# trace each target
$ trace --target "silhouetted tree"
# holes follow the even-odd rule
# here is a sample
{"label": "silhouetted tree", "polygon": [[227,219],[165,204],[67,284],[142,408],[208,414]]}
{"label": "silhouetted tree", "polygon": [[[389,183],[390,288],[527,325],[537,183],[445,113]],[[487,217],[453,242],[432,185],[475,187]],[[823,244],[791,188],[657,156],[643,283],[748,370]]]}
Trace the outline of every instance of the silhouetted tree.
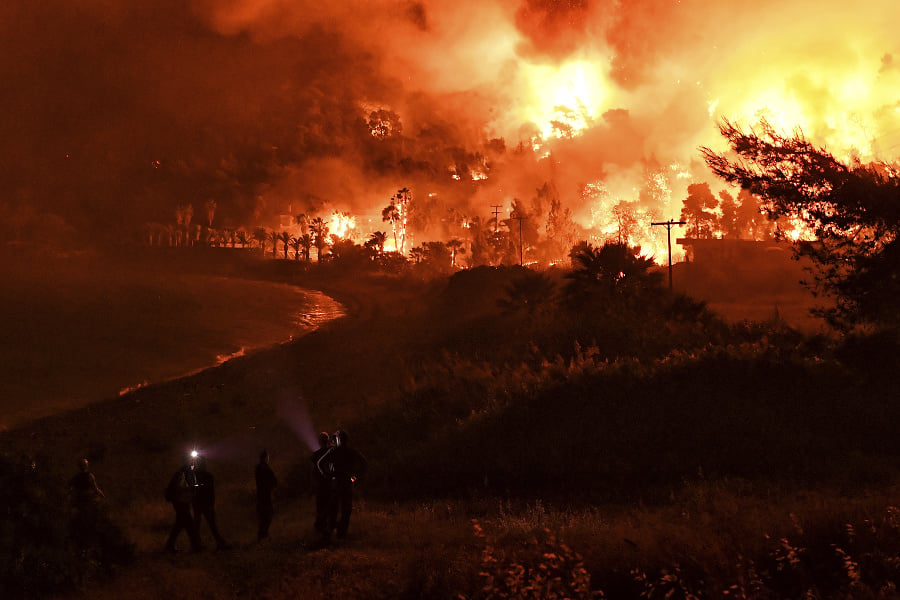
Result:
{"label": "silhouetted tree", "polygon": [[731,239],[736,239],[740,237],[740,229],[737,220],[737,212],[738,206],[733,196],[725,190],[719,191],[719,206],[721,211],[721,215],[719,221],[719,228],[722,232],[724,238]]}
{"label": "silhouetted tree", "polygon": [[817,238],[813,241],[800,241],[795,246],[798,255],[810,258],[814,266],[812,287],[835,298],[835,306],[817,310],[833,326],[846,331],[862,324],[900,328],[897,297],[900,293],[900,172],[896,166],[882,163],[842,163],[824,149],[814,146],[799,132],[789,135],[778,133],[767,121],[746,131],[726,120],[718,126],[735,154],[719,153],[705,147],[700,149],[713,172],[725,180],[760,196],[769,215],[802,221]]}
{"label": "silhouetted tree", "polygon": [[640,248],[632,248],[625,244],[607,243],[598,249],[590,244],[581,247],[573,255],[573,271],[566,276],[569,280],[567,291],[570,298],[600,294],[609,298],[620,296],[631,296],[649,289],[661,289],[662,274],[649,271],[656,265],[651,258],[640,256]]}
{"label": "silhouetted tree", "polygon": [[737,221],[744,237],[757,240],[771,239],[774,226],[763,206],[760,198],[746,189],[742,189],[738,195]]}
{"label": "silhouetted tree", "polygon": [[419,245],[415,247],[411,248],[409,254],[411,259],[413,260],[414,264],[418,264],[422,261],[425,256],[425,249]]}
{"label": "silhouetted tree", "polygon": [[301,254],[301,243],[300,238],[295,236],[291,236],[289,242],[290,247],[294,250],[294,260],[298,262]]}
{"label": "silhouetted tree", "polygon": [[593,245],[585,240],[581,240],[574,245],[569,252],[568,255],[573,269],[577,267],[580,261],[578,256],[593,251]]}
{"label": "silhouetted tree", "polygon": [[267,230],[263,227],[256,227],[253,231],[252,237],[257,243],[260,249],[265,250],[265,245],[268,239],[268,234]]}
{"label": "silhouetted tree", "polygon": [[451,239],[446,242],[446,246],[450,253],[451,262],[451,266],[457,267],[457,260],[456,262],[457,255],[465,253],[465,249],[461,240],[457,239]]}
{"label": "silhouetted tree", "polygon": [[304,257],[306,262],[310,262],[311,258],[311,249],[313,246],[313,240],[311,234],[305,233],[298,237],[297,240],[300,247],[302,248]]}
{"label": "silhouetted tree", "polygon": [[429,241],[424,243],[419,247],[422,251],[420,264],[426,267],[433,274],[445,274],[450,272],[452,266],[451,257],[451,253],[446,243],[439,241]]}
{"label": "silhouetted tree", "polygon": [[371,233],[366,243],[366,247],[370,248],[376,256],[380,256],[384,251],[384,246],[386,242],[387,236],[386,232],[376,231]]}
{"label": "silhouetted tree", "polygon": [[510,282],[505,288],[506,296],[498,300],[498,305],[504,313],[523,312],[531,316],[548,306],[555,293],[555,285],[551,279],[544,274],[526,269],[521,275]]}
{"label": "silhouetted tree", "polygon": [[321,263],[325,249],[328,245],[327,238],[328,240],[329,229],[328,224],[320,217],[315,217],[310,223],[310,229],[312,241],[317,250],[317,262]]}
{"label": "silhouetted tree", "polygon": [[277,258],[277,246],[278,242],[281,238],[279,233],[273,230],[267,234],[267,241],[272,243],[272,252],[273,258]]}
{"label": "silhouetted tree", "polygon": [[337,236],[332,236],[330,260],[347,268],[356,269],[354,268],[366,267],[370,265],[369,255],[367,250],[362,246],[355,243],[349,239],[341,238]]}
{"label": "silhouetted tree", "polygon": [[712,232],[716,217],[711,209],[715,209],[718,203],[710,188],[709,183],[695,183],[688,186],[688,195],[684,200],[680,218],[687,222],[687,236],[702,239],[709,239],[713,237]]}
{"label": "silhouetted tree", "polygon": [[288,251],[291,239],[290,233],[286,231],[282,231],[278,236],[283,245],[283,253],[285,261],[288,257]]}

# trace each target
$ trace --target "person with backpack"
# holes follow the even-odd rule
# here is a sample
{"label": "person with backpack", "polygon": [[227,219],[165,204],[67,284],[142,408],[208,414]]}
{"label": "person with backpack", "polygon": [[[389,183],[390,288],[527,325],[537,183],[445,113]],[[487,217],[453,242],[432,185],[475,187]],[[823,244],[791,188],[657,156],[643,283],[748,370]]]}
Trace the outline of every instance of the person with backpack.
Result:
{"label": "person with backpack", "polygon": [[202,546],[191,510],[193,501],[196,495],[198,486],[193,460],[187,462],[173,474],[165,491],[165,499],[172,504],[175,514],[175,521],[171,529],[165,545],[166,551],[173,553],[177,552],[176,541],[181,532],[186,531],[193,551],[198,552],[202,550]]}

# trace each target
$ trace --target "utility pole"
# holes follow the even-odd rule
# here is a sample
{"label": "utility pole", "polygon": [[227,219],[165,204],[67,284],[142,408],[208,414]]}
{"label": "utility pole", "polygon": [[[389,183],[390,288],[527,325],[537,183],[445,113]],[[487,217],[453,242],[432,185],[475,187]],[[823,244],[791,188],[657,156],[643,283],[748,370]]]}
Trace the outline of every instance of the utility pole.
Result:
{"label": "utility pole", "polygon": [[491,205],[493,209],[494,218],[495,222],[495,235],[498,231],[499,221],[499,212],[503,205]]}
{"label": "utility pole", "polygon": [[671,228],[675,225],[685,225],[685,221],[675,221],[670,218],[668,221],[662,222],[652,222],[651,226],[665,226],[667,230],[668,248],[668,272],[669,286],[670,292],[673,288],[672,277],[672,261],[671,238]]}

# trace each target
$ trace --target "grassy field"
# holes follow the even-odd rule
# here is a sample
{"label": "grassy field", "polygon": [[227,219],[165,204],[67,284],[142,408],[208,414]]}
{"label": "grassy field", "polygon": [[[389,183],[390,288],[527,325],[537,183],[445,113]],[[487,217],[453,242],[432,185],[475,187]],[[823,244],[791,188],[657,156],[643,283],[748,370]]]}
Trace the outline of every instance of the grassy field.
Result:
{"label": "grassy field", "polygon": [[[898,409],[886,369],[853,370],[837,359],[825,340],[800,335],[782,323],[730,325],[692,305],[595,306],[573,311],[555,303],[535,312],[500,311],[496,302],[522,272],[515,269],[476,270],[438,281],[324,269],[306,270],[280,260],[252,266],[252,275],[322,290],[346,305],[349,315],[292,342],[183,378],[3,433],[0,446],[7,457],[28,456],[52,481],[65,482],[79,457],[90,457],[110,514],[134,545],[134,560],[106,575],[99,568],[74,591],[56,595],[95,598],[588,598],[603,594],[609,598],[892,598],[900,581],[900,514],[893,508],[898,492]],[[347,540],[329,549],[314,550],[308,468],[310,433],[346,427],[371,463]],[[174,515],[161,496],[165,483],[194,445],[205,451],[216,479],[220,527],[233,546],[229,551],[167,555],[161,550]],[[252,476],[256,455],[268,448],[279,482],[272,539],[256,543]]]}

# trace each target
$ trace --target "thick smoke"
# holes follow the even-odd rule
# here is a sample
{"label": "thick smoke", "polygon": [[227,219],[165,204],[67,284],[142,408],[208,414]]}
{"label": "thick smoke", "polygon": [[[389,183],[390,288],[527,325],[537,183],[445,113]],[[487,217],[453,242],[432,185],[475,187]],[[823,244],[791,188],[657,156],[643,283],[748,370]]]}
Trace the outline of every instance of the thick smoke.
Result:
{"label": "thick smoke", "polygon": [[431,198],[434,209],[488,218],[491,206],[531,197],[549,180],[584,225],[591,217],[584,186],[601,180],[610,194],[625,200],[646,199],[647,176],[667,171],[674,212],[691,181],[712,181],[697,157],[697,146],[720,144],[714,123],[723,116],[750,124],[763,116],[782,128],[800,128],[815,141],[848,156],[892,158],[900,147],[897,47],[891,28],[898,11],[890,1],[860,9],[836,1],[727,3],[713,0],[597,0],[361,1],[322,3],[292,0],[23,1],[0,4],[1,76],[0,159],[0,216],[17,227],[13,237],[33,236],[35,222],[54,238],[71,227],[94,236],[116,237],[147,222],[172,222],[177,206],[217,201],[216,226],[231,227],[274,224],[278,214],[340,210],[360,215],[362,228],[385,229],[377,217],[395,190],[408,186],[419,199]]}

